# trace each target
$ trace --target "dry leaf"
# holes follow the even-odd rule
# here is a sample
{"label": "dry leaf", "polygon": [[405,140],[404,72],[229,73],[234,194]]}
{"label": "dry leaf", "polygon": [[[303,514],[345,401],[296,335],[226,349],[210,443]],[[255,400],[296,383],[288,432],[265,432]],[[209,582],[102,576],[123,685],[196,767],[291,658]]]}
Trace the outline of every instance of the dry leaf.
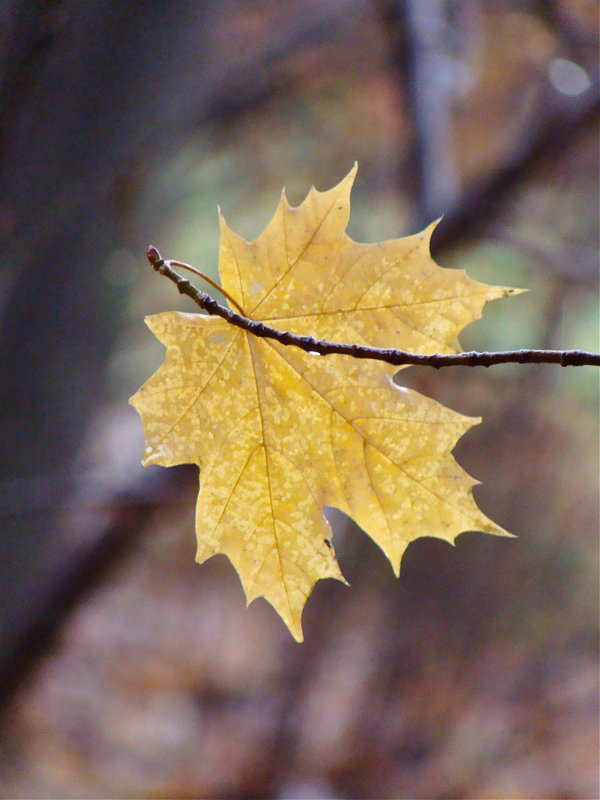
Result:
{"label": "dry leaf", "polygon": [[[318,356],[246,333],[219,318],[169,311],[149,318],[146,323],[167,348],[166,362],[131,400],[143,419],[147,444],[143,465],[197,463],[202,471],[197,510],[198,562],[224,552],[239,572],[248,602],[261,595],[273,605],[298,640],[302,640],[301,613],[316,581],[327,577],[343,579],[329,542],[331,530],[323,515],[323,506],[334,506],[353,517],[387,555],[397,575],[407,543],[421,536],[435,536],[452,542],[462,530],[506,534],[479,511],[470,493],[475,482],[450,455],[460,436],[477,422],[391,381],[397,367],[340,355]],[[430,257],[429,243],[434,224],[416,236],[373,244],[356,243],[345,234],[356,167],[338,186],[324,193],[312,189],[302,205],[292,209],[283,194],[272,222],[256,241],[246,242],[221,221],[220,273],[223,287],[238,301],[246,315],[282,329],[319,338],[429,353],[458,352],[457,333],[468,323],[480,317],[485,302],[510,294],[513,290],[476,283],[461,270],[440,269]]]}

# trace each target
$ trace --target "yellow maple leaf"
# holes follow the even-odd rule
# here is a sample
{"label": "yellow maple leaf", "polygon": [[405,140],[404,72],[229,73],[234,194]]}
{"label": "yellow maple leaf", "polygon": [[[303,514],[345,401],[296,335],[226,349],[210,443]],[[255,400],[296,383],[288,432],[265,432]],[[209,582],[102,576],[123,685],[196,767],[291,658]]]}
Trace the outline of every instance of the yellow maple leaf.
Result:
{"label": "yellow maple leaf", "polygon": [[[470,493],[475,482],[454,460],[451,451],[462,434],[480,420],[466,417],[392,381],[397,366],[340,355],[319,356],[247,333],[219,318],[196,314],[169,312],[147,318],[147,325],[167,348],[165,363],[131,400],[143,419],[147,445],[143,465],[197,463],[202,472],[197,508],[198,562],[224,552],[239,572],[248,602],[261,595],[272,604],[298,640],[302,640],[301,613],[316,581],[328,577],[343,579],[329,541],[331,530],[323,514],[324,506],[334,506],[352,517],[386,553],[397,576],[406,546],[419,536],[436,536],[451,542],[465,529],[507,534],[479,511]],[[322,193],[313,188],[300,206],[292,209],[283,194],[272,221],[254,242],[244,241],[221,220],[220,276],[223,286],[248,316],[284,330],[325,339],[428,353],[458,352],[458,331],[479,317],[486,302],[514,291],[473,281],[461,270],[439,268],[430,257],[429,243],[434,224],[415,236],[372,244],[357,243],[345,234],[356,166],[337,187]]]}

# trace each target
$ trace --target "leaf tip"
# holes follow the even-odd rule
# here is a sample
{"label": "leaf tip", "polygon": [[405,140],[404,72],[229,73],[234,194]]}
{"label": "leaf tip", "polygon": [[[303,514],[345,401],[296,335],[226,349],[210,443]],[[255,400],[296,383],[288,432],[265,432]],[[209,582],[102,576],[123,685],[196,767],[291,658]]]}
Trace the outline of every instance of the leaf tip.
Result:
{"label": "leaf tip", "polygon": [[217,209],[220,231],[222,235],[231,231],[225,217],[222,208],[218,204]]}
{"label": "leaf tip", "polygon": [[349,184],[350,190],[354,183],[357,173],[358,169],[358,161],[355,160],[352,167],[348,173],[342,180],[339,185],[342,186],[347,183]]}
{"label": "leaf tip", "polygon": [[300,622],[296,625],[289,624],[289,629],[292,636],[297,643],[300,644],[304,642],[304,636]]}
{"label": "leaf tip", "polygon": [[430,223],[418,233],[416,235],[421,241],[422,247],[427,250],[428,254],[430,251],[430,244],[433,233],[437,227],[443,219],[443,215],[434,220]]}

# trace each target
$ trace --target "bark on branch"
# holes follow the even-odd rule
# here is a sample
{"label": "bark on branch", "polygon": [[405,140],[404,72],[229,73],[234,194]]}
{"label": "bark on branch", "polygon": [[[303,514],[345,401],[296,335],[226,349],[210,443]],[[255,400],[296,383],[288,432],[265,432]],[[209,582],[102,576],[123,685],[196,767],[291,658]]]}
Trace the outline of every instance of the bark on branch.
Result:
{"label": "bark on branch", "polygon": [[258,337],[274,339],[284,345],[292,345],[304,350],[322,355],[337,354],[349,355],[355,358],[366,358],[380,360],[393,365],[418,365],[439,368],[450,366],[489,366],[505,363],[551,363],[566,366],[600,365],[600,354],[577,350],[534,350],[530,349],[493,352],[466,352],[454,354],[426,354],[412,353],[393,348],[381,348],[319,340],[309,336],[301,336],[273,328],[260,321],[253,320],[221,305],[207,294],[197,289],[186,279],[173,270],[168,261],[163,260],[155,247],[150,246],[147,251],[147,257],[154,270],[170,279],[177,287],[180,293],[188,296],[199,306],[210,314],[219,316],[228,322]]}

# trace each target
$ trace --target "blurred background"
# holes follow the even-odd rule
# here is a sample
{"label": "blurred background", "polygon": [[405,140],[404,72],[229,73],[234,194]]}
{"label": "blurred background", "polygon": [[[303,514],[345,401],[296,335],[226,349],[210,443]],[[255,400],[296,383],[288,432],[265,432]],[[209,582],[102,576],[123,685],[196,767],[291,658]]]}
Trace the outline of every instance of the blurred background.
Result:
{"label": "blurred background", "polygon": [[475,495],[485,514],[520,537],[516,541],[467,532],[452,546],[430,537],[410,544],[397,581],[379,549],[343,515],[330,510],[334,547],[350,587],[331,581],[319,582],[304,612],[305,644],[295,644],[274,611],[261,599],[246,609],[238,577],[223,556],[197,566],[193,523],[197,469],[141,469],[142,425],[126,400],[159,365],[164,352],[142,323],[145,314],[194,307],[148,267],[143,254],[150,241],[166,256],[190,262],[216,277],[219,203],[231,226],[248,239],[257,236],[271,217],[284,184],[291,202],[300,203],[311,184],[327,190],[359,162],[349,234],[369,242],[413,233],[443,213],[431,247],[439,264],[466,268],[473,278],[530,289],[529,293],[494,304],[461,337],[464,349],[598,348],[598,6],[593,0],[186,0],[141,4],[67,0],[13,0],[0,6],[0,234],[3,244],[0,277],[0,702],[0,792],[3,797],[414,798],[598,798],[598,374],[592,367],[502,366],[491,369],[404,370],[400,381],[484,422],[463,438],[454,455],[482,483]]}

